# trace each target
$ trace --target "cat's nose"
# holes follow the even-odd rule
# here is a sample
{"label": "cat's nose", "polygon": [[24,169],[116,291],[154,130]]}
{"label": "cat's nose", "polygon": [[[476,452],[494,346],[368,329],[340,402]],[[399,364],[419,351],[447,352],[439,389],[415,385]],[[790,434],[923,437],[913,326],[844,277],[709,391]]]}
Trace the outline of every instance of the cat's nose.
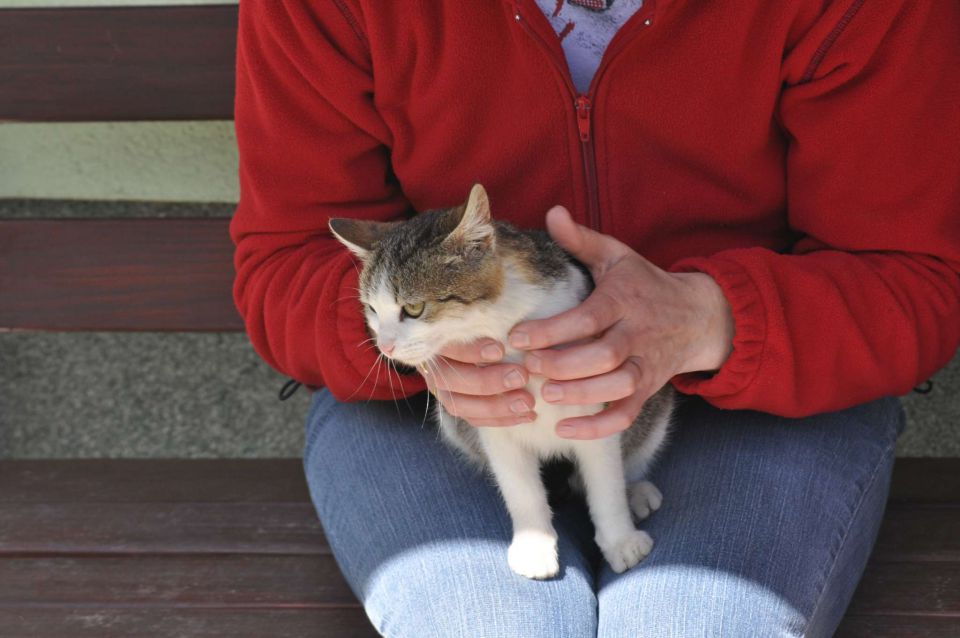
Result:
{"label": "cat's nose", "polygon": [[395,349],[395,343],[383,343],[379,344],[379,348],[384,354],[388,356],[392,355],[392,354]]}

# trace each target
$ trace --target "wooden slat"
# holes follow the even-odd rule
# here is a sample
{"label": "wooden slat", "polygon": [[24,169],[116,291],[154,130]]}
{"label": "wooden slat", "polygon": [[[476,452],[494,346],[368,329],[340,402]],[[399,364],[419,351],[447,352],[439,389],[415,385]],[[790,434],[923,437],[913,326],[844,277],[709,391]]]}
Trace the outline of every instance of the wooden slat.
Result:
{"label": "wooden slat", "polygon": [[138,219],[126,220],[0,220],[0,329],[60,330],[223,331],[243,329],[231,297],[233,247],[228,234],[228,219]]}
{"label": "wooden slat", "polygon": [[846,616],[834,638],[957,638],[960,634],[960,617],[916,616]]}
{"label": "wooden slat", "polygon": [[946,504],[960,507],[960,458],[900,458],[895,461],[890,498],[891,503],[907,502],[911,503]]}
{"label": "wooden slat", "polygon": [[[311,504],[305,500],[301,502],[253,503],[128,502],[118,503],[0,503],[0,555],[13,552],[56,553],[172,553],[195,552],[220,553],[328,553],[329,549]],[[873,562],[960,562],[960,512],[952,509],[911,508],[897,507],[887,512],[872,558]]]}
{"label": "wooden slat", "polygon": [[147,503],[170,502],[307,502],[309,498],[300,459],[89,459],[81,460],[0,460],[0,503]]}
{"label": "wooden slat", "polygon": [[238,555],[127,556],[117,557],[99,555],[68,557],[4,557],[0,562],[0,608],[84,605],[163,607],[202,607],[321,608],[356,604],[356,600],[331,556],[313,555],[262,556]]}
{"label": "wooden slat", "polygon": [[901,504],[888,506],[871,559],[874,562],[956,562],[960,565],[960,509],[955,508],[911,507]]}
{"label": "wooden slat", "polygon": [[0,120],[37,121],[67,121],[232,119],[237,18],[237,6],[179,7],[128,7],[56,9],[4,9],[0,21]]}
{"label": "wooden slat", "polygon": [[895,615],[914,614],[941,615],[948,614],[960,617],[960,563],[872,563],[868,565],[848,610],[851,615]]}
{"label": "wooden slat", "polygon": [[330,554],[313,506],[308,502],[297,503],[118,503],[0,504],[0,557],[13,553],[54,554],[59,555],[101,553],[115,554],[236,553],[259,554]]}
{"label": "wooden slat", "polygon": [[282,609],[260,610],[236,609],[121,609],[91,606],[80,608],[0,608],[0,624],[5,635],[21,638],[127,638],[133,636],[149,636],[153,638],[224,638],[305,637],[314,638],[374,638],[378,635],[359,606],[330,609]]}

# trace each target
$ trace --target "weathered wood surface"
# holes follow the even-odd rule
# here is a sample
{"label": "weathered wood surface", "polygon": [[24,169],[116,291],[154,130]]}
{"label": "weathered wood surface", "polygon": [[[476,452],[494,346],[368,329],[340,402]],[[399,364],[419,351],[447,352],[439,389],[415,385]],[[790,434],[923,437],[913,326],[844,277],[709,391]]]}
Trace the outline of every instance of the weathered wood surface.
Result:
{"label": "weathered wood surface", "polygon": [[3,460],[0,464],[0,503],[148,503],[189,502],[306,503],[309,497],[300,459],[86,459],[82,460]]}
{"label": "weathered wood surface", "polygon": [[373,638],[377,635],[359,606],[322,609],[270,609],[206,608],[117,608],[91,606],[80,608],[38,608],[0,609],[0,626],[17,630],[16,638],[125,638],[138,637],[219,638]]}
{"label": "weathered wood surface", "polygon": [[0,330],[46,330],[227,331],[240,330],[244,327],[232,301],[233,249],[226,219],[151,219],[99,220],[0,220]]}
{"label": "weathered wood surface", "polygon": [[[335,565],[308,500],[299,459],[256,461],[115,460],[111,461],[17,461],[0,463],[0,626],[11,635],[28,637],[119,636],[260,636],[363,637],[375,635]],[[874,555],[838,635],[845,638],[900,636],[960,637],[960,491],[951,489],[960,473],[960,460],[898,462],[892,501]]]}
{"label": "weathered wood surface", "polygon": [[232,119],[237,18],[237,6],[4,9],[0,21],[0,120],[21,121],[82,121]]}

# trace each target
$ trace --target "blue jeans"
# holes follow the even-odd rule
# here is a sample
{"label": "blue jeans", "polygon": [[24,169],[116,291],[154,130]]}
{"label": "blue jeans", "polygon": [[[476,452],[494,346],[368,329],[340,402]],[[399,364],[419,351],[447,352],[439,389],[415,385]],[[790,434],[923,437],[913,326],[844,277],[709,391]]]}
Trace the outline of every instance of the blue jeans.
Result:
{"label": "blue jeans", "polygon": [[898,400],[886,399],[836,413],[794,420],[752,412],[720,411],[693,397],[681,401],[672,439],[650,477],[665,495],[662,508],[641,525],[656,542],[651,555],[621,576],[612,572],[595,548],[589,516],[581,499],[567,496],[554,506],[562,568],[557,579],[533,582],[511,573],[506,560],[512,525],[493,481],[465,464],[439,440],[435,428],[424,417],[424,397],[405,403],[337,403],[325,390],[315,393],[307,428],[305,466],[312,497],[338,562],[376,628],[385,636],[417,638],[693,637],[831,636],[840,621],[872,548],[884,509],[902,413]]}

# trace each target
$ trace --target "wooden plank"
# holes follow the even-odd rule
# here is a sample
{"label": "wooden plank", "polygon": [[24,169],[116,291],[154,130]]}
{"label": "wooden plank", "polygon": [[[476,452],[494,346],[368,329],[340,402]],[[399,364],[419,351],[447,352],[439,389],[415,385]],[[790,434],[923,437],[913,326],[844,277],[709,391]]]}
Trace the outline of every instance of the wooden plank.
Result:
{"label": "wooden plank", "polygon": [[54,9],[4,9],[0,23],[0,120],[29,121],[105,121],[128,120],[232,119],[237,21],[237,6],[171,7],[129,7]]}
{"label": "wooden plank", "polygon": [[[134,502],[108,503],[91,502],[31,503],[0,503],[0,553],[182,553],[187,552],[230,553],[328,553],[329,549],[311,504],[305,499],[301,502],[250,503]],[[894,507],[887,512],[872,558],[873,562],[960,562],[960,510]]]}
{"label": "wooden plank", "polygon": [[890,505],[885,515],[871,560],[875,562],[924,562],[939,561],[960,563],[960,509],[948,508],[912,507],[903,505]]}
{"label": "wooden plank", "polygon": [[960,507],[960,458],[898,458],[895,463],[890,496],[891,503],[909,502],[913,503],[942,504]]}
{"label": "wooden plank", "polygon": [[54,555],[99,553],[120,554],[244,553],[249,554],[329,554],[329,549],[312,505],[308,502],[296,503],[118,503],[0,504],[0,556],[12,554],[35,554]]}
{"label": "wooden plank", "polygon": [[949,614],[960,617],[960,563],[880,563],[870,562],[848,609],[850,615],[902,615],[906,614],[939,615]]}
{"label": "wooden plank", "polygon": [[0,561],[0,608],[87,605],[180,608],[178,607],[321,608],[356,604],[356,600],[331,556],[312,555],[260,556],[236,555],[126,556],[118,557],[98,555],[66,557],[3,557]]}
{"label": "wooden plank", "polygon": [[228,219],[138,219],[134,220],[0,220],[0,329],[60,330],[219,331],[240,330],[244,327],[232,301],[233,246],[228,234]]}
{"label": "wooden plank", "polygon": [[79,460],[0,460],[0,503],[129,503],[174,502],[307,502],[309,497],[303,474],[302,464],[299,459],[87,459]]}
{"label": "wooden plank", "polygon": [[960,617],[940,616],[876,616],[846,616],[835,635],[835,638],[957,638],[960,634]]}
{"label": "wooden plank", "polygon": [[5,635],[23,638],[126,638],[132,636],[149,636],[153,638],[224,638],[263,638],[267,636],[325,638],[374,638],[378,635],[359,606],[330,609],[279,609],[261,610],[239,609],[120,609],[92,606],[81,608],[0,608],[0,623]]}

